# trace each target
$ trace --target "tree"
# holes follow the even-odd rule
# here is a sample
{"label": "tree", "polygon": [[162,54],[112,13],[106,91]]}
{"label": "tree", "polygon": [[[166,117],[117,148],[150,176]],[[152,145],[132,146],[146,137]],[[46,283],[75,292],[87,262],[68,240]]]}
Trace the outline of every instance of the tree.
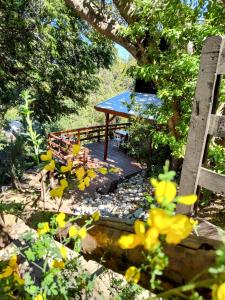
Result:
{"label": "tree", "polygon": [[42,121],[49,121],[57,119],[61,115],[73,112],[77,112],[79,108],[85,105],[88,93],[97,87],[98,81],[95,75],[101,67],[110,67],[114,56],[113,44],[97,33],[66,6],[63,0],[39,0],[35,1],[25,0],[2,0],[0,6],[0,99],[1,107],[0,111],[4,112],[8,107],[17,105],[20,102],[19,95],[21,91],[29,88],[32,95],[36,100],[33,105],[33,109],[37,118]]}
{"label": "tree", "polygon": [[88,22],[94,28],[100,33],[104,36],[110,39],[114,42],[119,44],[129,51],[128,52],[140,63],[143,59],[143,55],[145,51],[146,37],[142,39],[131,39],[127,36],[121,35],[121,26],[134,24],[139,21],[139,19],[135,9],[134,1],[130,0],[119,0],[105,1],[73,0],[65,0],[65,2],[71,6],[79,15],[82,18]]}
{"label": "tree", "polygon": [[159,125],[163,125],[161,130],[152,128],[151,131],[154,145],[167,144],[176,158],[183,157],[187,134],[199,65],[199,59],[203,41],[208,35],[224,34],[225,30],[225,11],[222,1],[195,1],[165,0],[161,1],[137,0],[130,1],[116,0],[106,2],[105,7],[101,8],[100,1],[90,1],[64,0],[68,3],[76,10],[78,14],[82,17],[101,33],[124,46],[137,60],[138,64],[131,70],[134,76],[145,80],[146,82],[153,81],[156,87],[158,96],[162,99],[162,106],[159,108],[149,107],[149,114],[154,116]]}

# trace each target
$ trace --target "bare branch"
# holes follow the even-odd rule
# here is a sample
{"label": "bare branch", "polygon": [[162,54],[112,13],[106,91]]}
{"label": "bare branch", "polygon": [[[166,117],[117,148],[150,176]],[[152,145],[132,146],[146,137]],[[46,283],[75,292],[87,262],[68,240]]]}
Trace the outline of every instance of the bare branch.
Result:
{"label": "bare branch", "polygon": [[[85,20],[94,28],[100,33],[104,36],[119,44],[123,47],[136,59],[138,55],[138,47],[130,43],[128,39],[123,37],[119,33],[119,28],[120,24],[109,15],[104,12],[101,8],[93,5],[90,0],[65,0],[65,2],[73,8],[77,13],[81,17]],[[119,0],[116,2],[120,2]]]}

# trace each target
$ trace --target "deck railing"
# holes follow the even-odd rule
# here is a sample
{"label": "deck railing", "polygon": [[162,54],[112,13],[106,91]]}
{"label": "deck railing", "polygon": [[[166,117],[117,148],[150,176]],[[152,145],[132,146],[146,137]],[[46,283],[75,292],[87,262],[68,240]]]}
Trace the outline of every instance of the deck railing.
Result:
{"label": "deck railing", "polygon": [[[105,137],[105,133],[106,125],[97,125],[99,126],[94,126],[79,128],[72,130],[60,131],[56,132],[52,132],[48,134],[48,146],[52,151],[54,156],[55,156],[61,160],[65,161],[69,159],[72,153],[72,149],[73,145],[78,143],[91,141],[95,141],[100,142],[101,138]],[[117,130],[125,129],[132,123],[127,122],[125,123],[119,123],[108,125],[109,131],[109,135],[110,135]],[[79,154],[77,158],[78,160],[82,160],[84,163],[87,159],[87,154],[84,148]]]}

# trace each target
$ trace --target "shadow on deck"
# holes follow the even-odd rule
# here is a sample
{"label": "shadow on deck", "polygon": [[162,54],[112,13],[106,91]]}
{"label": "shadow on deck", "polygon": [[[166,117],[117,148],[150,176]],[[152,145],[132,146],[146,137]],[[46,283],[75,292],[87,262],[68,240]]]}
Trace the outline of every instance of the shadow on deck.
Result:
{"label": "shadow on deck", "polygon": [[106,194],[113,191],[122,180],[129,178],[135,175],[145,169],[145,168],[138,163],[135,159],[129,156],[117,148],[113,146],[111,142],[109,143],[108,154],[108,158],[105,162],[103,158],[104,152],[104,142],[95,142],[97,143],[88,144],[84,146],[89,150],[89,160],[97,167],[108,167],[106,168],[115,167],[120,169],[119,173],[114,174],[110,173],[106,175],[99,174],[91,183],[89,187],[82,192],[77,190],[78,189],[72,190],[65,194],[65,200],[68,200],[70,203],[67,202],[67,211],[68,209],[68,203],[70,210],[79,203],[81,204],[82,199],[92,197],[94,200],[95,196],[95,192]]}
{"label": "shadow on deck", "polygon": [[113,146],[112,142],[109,143],[108,152],[108,158],[105,162],[103,158],[104,154],[104,142],[95,142],[97,143],[92,143],[85,146],[89,151],[89,156],[95,166],[99,167],[103,167],[103,166],[108,168],[113,167],[119,168],[120,171],[118,173],[114,174],[101,175],[93,181],[91,185],[86,191],[88,193],[94,190],[99,192],[103,194],[113,191],[116,187],[117,183],[122,181],[124,179],[129,178],[135,175],[143,170],[143,167],[133,158],[129,156],[117,148]]}

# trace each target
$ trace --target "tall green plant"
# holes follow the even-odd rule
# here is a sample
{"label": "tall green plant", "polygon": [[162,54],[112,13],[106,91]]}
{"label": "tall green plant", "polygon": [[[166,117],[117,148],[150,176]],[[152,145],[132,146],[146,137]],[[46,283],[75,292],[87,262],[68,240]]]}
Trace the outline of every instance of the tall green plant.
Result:
{"label": "tall green plant", "polygon": [[26,132],[24,134],[26,137],[28,142],[33,150],[33,157],[36,164],[38,165],[40,161],[39,160],[39,156],[41,152],[40,148],[43,141],[43,139],[40,134],[39,134],[34,130],[33,125],[33,120],[31,116],[33,112],[30,108],[32,103],[36,100],[30,96],[29,90],[24,90],[20,95],[24,102],[24,104],[20,106],[21,111],[21,115],[22,113],[24,119],[25,127]]}

